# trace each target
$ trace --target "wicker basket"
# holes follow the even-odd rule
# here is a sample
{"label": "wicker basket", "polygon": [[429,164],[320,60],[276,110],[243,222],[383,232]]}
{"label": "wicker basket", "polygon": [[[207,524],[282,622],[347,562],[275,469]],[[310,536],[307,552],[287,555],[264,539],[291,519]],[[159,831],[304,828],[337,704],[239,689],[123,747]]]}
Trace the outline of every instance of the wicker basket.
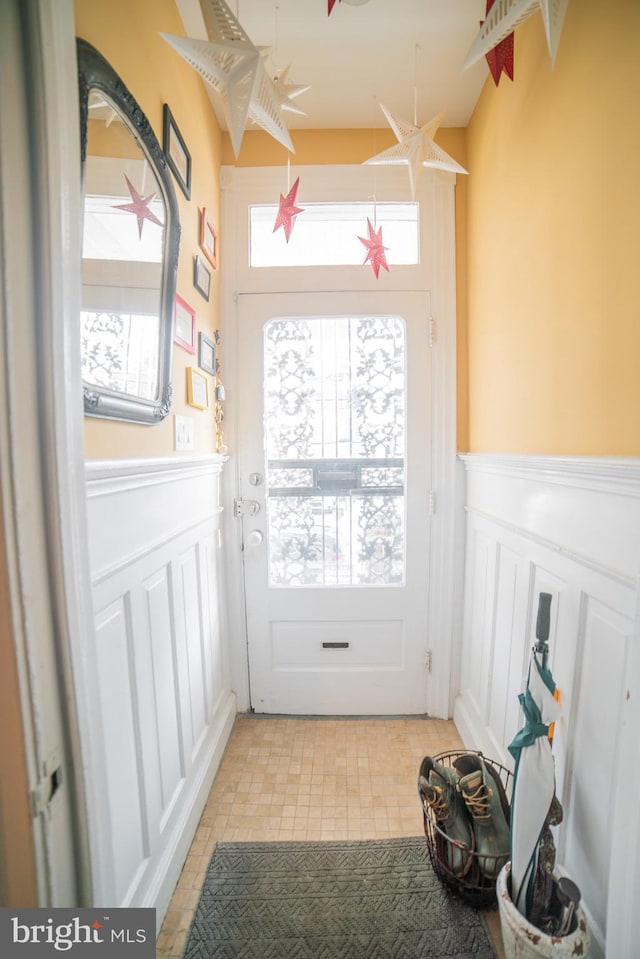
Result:
{"label": "wicker basket", "polygon": [[[469,851],[471,865],[464,877],[456,876],[448,865],[448,847],[454,843],[438,825],[427,803],[422,800],[424,828],[429,856],[435,873],[443,884],[466,903],[477,908],[497,907],[496,888],[496,879],[488,877],[484,872],[489,872],[496,877],[505,863],[509,860],[509,853],[499,856],[482,856],[485,871],[479,868],[479,857],[475,851]],[[480,752],[469,750],[460,750],[442,753],[433,756],[434,761],[447,767],[452,767],[458,757],[471,754],[482,756],[486,765],[491,766],[500,779],[505,789],[506,795],[510,796],[512,774],[507,768],[493,760],[489,760]],[[491,868],[485,868],[488,862]]]}

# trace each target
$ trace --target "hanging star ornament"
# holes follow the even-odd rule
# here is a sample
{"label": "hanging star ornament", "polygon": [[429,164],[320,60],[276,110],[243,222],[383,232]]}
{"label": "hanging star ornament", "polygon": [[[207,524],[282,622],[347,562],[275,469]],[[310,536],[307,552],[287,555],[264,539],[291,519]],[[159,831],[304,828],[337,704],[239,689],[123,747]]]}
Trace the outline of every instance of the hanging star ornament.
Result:
{"label": "hanging star ornament", "polygon": [[293,227],[293,217],[304,211],[303,208],[297,207],[296,202],[299,183],[299,176],[286,196],[280,195],[279,208],[275,223],[272,232],[276,232],[278,228],[282,227],[285,235],[286,241],[288,244]]}
{"label": "hanging star ornament", "polygon": [[301,110],[292,100],[310,89],[310,85],[298,85],[288,82],[288,73],[291,66],[288,66],[273,78],[273,83],[276,94],[282,109],[302,115],[306,115],[305,111]]}
{"label": "hanging star ornament", "polygon": [[431,167],[456,173],[466,174],[467,171],[434,142],[433,138],[444,116],[444,111],[420,128],[410,122],[392,116],[388,110],[381,104],[382,109],[398,140],[396,145],[366,160],[364,164],[379,165],[407,165],[409,169],[412,199],[415,200],[416,186],[419,172],[422,167]]}
{"label": "hanging star ornament", "polygon": [[125,173],[125,177],[131,196],[132,203],[117,205],[113,208],[133,213],[137,218],[139,237],[141,239],[144,222],[147,220],[160,226],[164,225],[149,207],[149,203],[157,196],[155,192],[143,198],[137,191]]}
{"label": "hanging star ornament", "polygon": [[367,218],[368,238],[358,237],[358,238],[368,250],[363,264],[370,262],[376,278],[378,280],[380,267],[383,267],[386,271],[390,271],[386,259],[385,252],[388,248],[383,245],[382,240],[382,226],[376,231],[369,218]]}
{"label": "hanging star ornament", "polygon": [[[490,71],[493,79],[496,86],[498,86],[503,71],[512,81],[514,77],[514,34],[512,31],[492,49],[485,56]],[[488,15],[496,0],[487,0],[486,13]],[[479,24],[482,27],[484,20]]]}
{"label": "hanging star ornament", "polygon": [[255,47],[224,0],[200,0],[208,41],[166,34],[160,34],[204,79],[220,97],[235,156],[239,155],[242,140],[248,121],[253,121],[290,151],[295,152],[288,130],[281,115],[281,105],[278,93],[269,76],[260,50]]}
{"label": "hanging star ornament", "polygon": [[547,42],[552,64],[554,64],[561,33],[568,0],[502,0],[487,11],[487,16],[463,63],[464,70],[486,55],[527,19],[540,9],[543,17]]}

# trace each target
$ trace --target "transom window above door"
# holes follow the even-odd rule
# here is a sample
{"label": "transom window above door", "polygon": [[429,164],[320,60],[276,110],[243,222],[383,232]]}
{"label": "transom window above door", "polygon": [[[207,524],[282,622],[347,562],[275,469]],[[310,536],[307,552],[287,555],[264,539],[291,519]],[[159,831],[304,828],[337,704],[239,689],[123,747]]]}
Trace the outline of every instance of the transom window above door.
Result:
{"label": "transom window above door", "polygon": [[267,490],[268,577],[271,586],[402,586],[405,573],[405,447],[406,443],[405,324],[398,316],[359,316],[301,317],[273,318],[264,329],[264,432]]}
{"label": "transom window above door", "polygon": [[389,265],[417,265],[420,261],[419,234],[419,204],[414,202],[393,202],[305,203],[301,201],[297,204],[304,209],[295,218],[293,231],[287,244],[282,230],[274,233],[274,224],[278,211],[278,204],[259,204],[249,206],[250,267],[305,266],[338,266],[362,264],[366,251],[358,237],[367,237],[367,217],[377,230],[382,228],[382,237],[386,249],[385,256]]}

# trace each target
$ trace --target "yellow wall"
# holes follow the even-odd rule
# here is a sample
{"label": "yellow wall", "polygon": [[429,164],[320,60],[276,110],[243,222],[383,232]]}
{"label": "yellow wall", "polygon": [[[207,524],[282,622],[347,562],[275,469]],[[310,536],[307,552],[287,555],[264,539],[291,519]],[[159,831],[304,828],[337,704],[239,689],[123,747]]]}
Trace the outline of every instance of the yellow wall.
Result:
{"label": "yellow wall", "polygon": [[[360,164],[373,155],[397,143],[397,139],[390,127],[374,129],[347,129],[289,130],[295,151],[291,156],[288,150],[263,131],[248,130],[244,135],[239,156],[235,158],[229,136],[226,132],[222,134],[222,163],[241,167],[286,165],[289,155],[292,165],[335,164]],[[437,131],[435,141],[461,163],[460,154],[464,152],[464,130],[444,127]]]}
{"label": "yellow wall", "polygon": [[[239,159],[234,158],[228,134],[220,132],[201,79],[159,36],[159,31],[182,34],[184,30],[173,0],[113,0],[108,4],[97,4],[92,0],[75,0],[77,35],[89,41],[106,57],[141,105],[161,143],[163,102],[168,102],[192,156],[192,199],[189,203],[176,185],[182,228],[181,249],[177,290],[197,311],[198,328],[209,334],[219,327],[219,275],[224,262],[224,240],[221,236],[218,272],[213,275],[213,299],[207,305],[192,286],[192,261],[198,250],[198,213],[202,205],[213,211],[215,223],[219,225],[219,169],[221,163],[240,166],[269,166],[287,163],[288,151],[263,131],[246,131]],[[85,440],[87,457],[149,456],[166,454],[173,450],[173,414],[180,413],[194,417],[196,429],[195,452],[207,452],[214,448],[213,411],[203,412],[186,405],[185,367],[198,363],[180,347],[174,347],[173,362],[174,395],[171,415],[160,424],[149,427],[85,417]],[[382,126],[374,130],[291,130],[296,153],[290,158],[295,165],[359,163],[397,142],[391,129]],[[467,439],[465,241],[466,177],[459,177],[456,192],[457,266],[458,278],[458,444],[464,447]],[[435,140],[466,167],[464,130],[441,127]]]}
{"label": "yellow wall", "polygon": [[515,82],[503,78],[498,88],[488,79],[467,131],[468,205],[468,298],[469,450],[579,455],[640,455],[640,310],[638,306],[640,179],[637,174],[640,152],[640,5],[636,0],[570,0],[555,66],[551,69],[541,15],[533,15],[515,33]]}
{"label": "yellow wall", "polygon": [[[555,68],[551,68],[541,16],[538,11],[516,31],[515,82],[503,78],[497,89],[489,77],[467,131],[440,129],[437,141],[469,170],[470,177],[459,177],[456,189],[458,350],[458,448],[470,450],[637,456],[640,452],[640,377],[637,373],[640,339],[635,284],[640,206],[640,178],[633,175],[640,153],[640,4],[635,0],[570,0]],[[227,135],[221,135],[201,80],[158,35],[159,31],[183,33],[173,0],[113,0],[108,4],[76,0],[77,31],[105,55],[142,105],[160,140],[163,103],[168,101],[193,157],[192,202],[176,187],[182,224],[178,290],[197,310],[198,328],[211,334],[219,322],[219,274],[224,262],[224,236],[210,304],[192,288],[192,261],[198,249],[198,208],[207,205],[219,222],[219,167],[222,162],[244,166],[286,164],[287,151],[263,132],[246,132],[240,157],[235,161]],[[172,415],[159,426],[149,427],[86,419],[87,456],[156,455],[173,450]],[[292,131],[295,164],[360,163],[374,152],[371,130]],[[213,411],[202,412],[186,405],[185,367],[195,360],[177,346],[174,350],[174,401],[172,411],[193,416],[196,426],[196,453],[214,449]],[[376,152],[395,142],[391,131],[382,127],[375,131]]]}
{"label": "yellow wall", "polygon": [[[161,145],[163,104],[168,104],[192,157],[191,201],[187,200],[178,185],[174,184],[179,206],[182,229],[177,291],[196,310],[197,328],[210,336],[219,326],[219,275],[224,256],[224,242],[221,236],[217,271],[213,272],[212,295],[208,304],[193,286],[193,257],[199,252],[199,211],[204,206],[211,212],[215,227],[219,228],[219,171],[221,159],[221,134],[201,79],[160,36],[159,32],[185,34],[174,0],[111,0],[101,3],[90,0],[75,0],[76,33],[98,49],[119,75],[146,114]],[[85,417],[85,440],[87,457],[149,456],[164,455],[173,451],[173,417],[176,413],[192,416],[195,427],[194,453],[207,453],[215,448],[215,433],[212,402],[207,412],[186,405],[186,366],[197,366],[197,357],[174,345],[173,362],[173,400],[171,413],[162,423],[151,426],[128,424]],[[210,393],[214,379],[208,376]]]}

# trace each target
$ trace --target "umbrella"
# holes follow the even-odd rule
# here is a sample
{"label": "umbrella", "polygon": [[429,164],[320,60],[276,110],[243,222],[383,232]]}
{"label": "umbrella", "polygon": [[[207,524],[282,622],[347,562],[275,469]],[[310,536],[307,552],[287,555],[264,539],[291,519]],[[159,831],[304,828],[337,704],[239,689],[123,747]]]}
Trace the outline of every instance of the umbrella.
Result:
{"label": "umbrella", "polygon": [[530,918],[540,842],[555,798],[555,772],[548,726],[558,718],[560,710],[555,694],[556,686],[547,664],[551,594],[540,593],[536,631],[537,642],[531,653],[526,689],[519,697],[526,721],[508,748],[515,760],[514,781],[511,809],[511,899],[525,918]]}

